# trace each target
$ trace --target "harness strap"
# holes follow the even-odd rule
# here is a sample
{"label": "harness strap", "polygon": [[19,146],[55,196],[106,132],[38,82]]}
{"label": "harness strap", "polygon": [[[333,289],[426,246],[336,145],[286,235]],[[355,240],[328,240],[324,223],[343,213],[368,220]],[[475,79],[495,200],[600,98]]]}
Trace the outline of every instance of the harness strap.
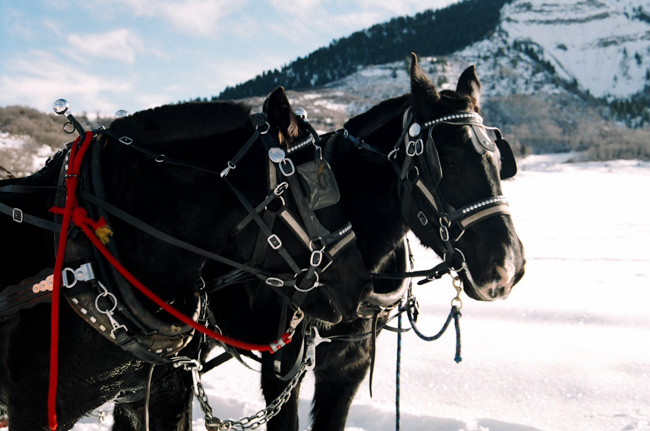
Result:
{"label": "harness strap", "polygon": [[61,225],[50,220],[44,219],[24,213],[20,208],[14,208],[0,202],[0,213],[4,213],[12,218],[15,223],[22,223],[24,222],[32,225],[52,232],[59,233],[61,229]]}
{"label": "harness strap", "polygon": [[[502,196],[497,197],[485,199],[452,212],[447,215],[448,220],[452,223],[456,223],[461,231],[461,235],[468,228],[472,225],[482,220],[493,216],[510,214],[508,200]],[[460,237],[459,235],[456,239]]]}
{"label": "harness strap", "polygon": [[[111,204],[100,199],[84,190],[80,190],[78,195],[85,200],[97,206],[137,228],[150,235],[169,244],[208,258],[248,272],[255,275],[262,280],[266,280],[271,274],[267,273],[260,268],[249,265],[243,264],[200,248],[172,236],[149,225]],[[275,273],[273,276],[278,277]]]}
{"label": "harness strap", "polygon": [[285,248],[283,246],[282,242],[277,235],[274,234],[261,217],[255,210],[242,193],[224,176],[223,179],[233,192],[240,202],[252,217],[257,224],[261,231],[266,237],[268,242],[271,246],[274,249],[282,256],[285,261],[295,273],[299,273],[301,269]]}
{"label": "harness strap", "polygon": [[[258,232],[257,239],[254,250],[252,258],[252,262],[257,265],[262,266],[264,262],[269,244],[268,240],[268,236],[265,236],[263,230],[260,229]],[[276,214],[269,212],[265,212],[263,218],[264,223],[272,230],[275,223]]]}
{"label": "harness strap", "polygon": [[[45,219],[27,214],[21,208],[14,208],[0,202],[0,213],[4,213],[12,218],[14,222],[21,223],[25,222],[32,225],[52,232],[59,233],[61,227],[60,223],[53,222],[52,220]],[[0,192],[17,193],[33,193],[47,191],[54,191],[61,190],[61,187],[51,186],[26,186],[14,184],[2,187],[0,187]]]}
{"label": "harness strap", "polygon": [[[237,236],[253,219],[253,214],[248,214],[242,220],[232,231],[230,234],[231,237]],[[255,212],[259,214],[263,210],[276,198],[279,197],[273,193],[271,193],[258,205],[255,208]]]}
{"label": "harness strap", "polygon": [[152,151],[146,147],[135,144],[134,140],[127,136],[120,136],[109,129],[101,128],[96,130],[95,132],[112,138],[116,140],[120,143],[131,148],[140,153],[150,160],[159,163],[163,163],[174,166],[189,168],[198,171],[219,175],[220,173],[194,164],[190,164],[183,161],[168,157],[164,154]]}
{"label": "harness strap", "polygon": [[[231,160],[227,163],[227,167],[220,173],[221,177],[225,177],[229,172],[230,170],[235,169],[242,157],[246,154],[261,135],[268,133],[270,126],[266,119],[265,115],[261,113],[250,115],[249,118],[255,129],[254,133],[241,148]],[[260,129],[261,125],[267,125],[265,130]]]}
{"label": "harness strap", "polygon": [[310,243],[310,238],[293,214],[285,207],[279,214],[279,216],[291,229],[299,239],[300,239],[304,246],[308,248]]}

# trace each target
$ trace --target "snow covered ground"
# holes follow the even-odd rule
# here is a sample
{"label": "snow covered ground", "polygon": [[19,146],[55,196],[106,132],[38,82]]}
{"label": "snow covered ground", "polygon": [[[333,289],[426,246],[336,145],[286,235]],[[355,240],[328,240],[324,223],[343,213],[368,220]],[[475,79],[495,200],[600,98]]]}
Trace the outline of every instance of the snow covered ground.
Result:
{"label": "snow covered ground", "polygon": [[[451,331],[438,341],[427,343],[410,333],[404,337],[402,359],[402,430],[473,431],[615,431],[650,430],[650,247],[650,198],[650,164],[635,162],[557,164],[557,156],[534,156],[522,161],[517,178],[504,184],[518,232],[527,249],[527,274],[507,300],[496,303],[481,303],[465,298],[461,323],[464,359],[459,365],[453,361],[455,338]],[[379,338],[373,398],[369,397],[367,384],[363,385],[350,412],[347,431],[381,431],[394,429],[394,396],[396,335],[384,332]],[[236,418],[253,413],[262,407],[256,374],[234,363],[209,375],[208,392],[217,416]],[[414,288],[422,309],[420,327],[436,333],[446,316],[454,293],[449,279]],[[433,253],[416,247],[416,265],[422,268],[434,265]],[[303,386],[302,415],[306,430],[311,389],[308,380]],[[201,418],[200,410],[195,408],[195,417]],[[203,429],[197,419],[195,430]]]}
{"label": "snow covered ground", "polygon": [[[426,343],[411,333],[404,335],[402,357],[402,430],[471,431],[650,431],[650,238],[650,163],[631,161],[599,163],[560,164],[557,156],[532,156],[520,162],[520,171],[515,179],[504,184],[518,232],[527,250],[527,274],[506,301],[482,304],[465,297],[461,322],[463,362],[453,362],[455,338],[451,330],[436,342]],[[396,335],[385,331],[379,336],[373,399],[368,396],[368,384],[363,385],[350,412],[346,431],[385,431],[395,429],[394,395]],[[216,416],[225,419],[251,415],[265,406],[259,394],[258,374],[232,361],[209,373],[203,381]],[[415,288],[421,307],[420,327],[428,333],[436,333],[446,317],[454,291],[448,278]],[[302,429],[307,429],[312,378],[308,375],[301,394]],[[432,267],[436,259],[414,241],[417,268]],[[75,427],[76,431],[109,429],[110,416],[99,426],[97,417],[89,417]],[[194,431],[204,430],[202,414],[195,402]]]}

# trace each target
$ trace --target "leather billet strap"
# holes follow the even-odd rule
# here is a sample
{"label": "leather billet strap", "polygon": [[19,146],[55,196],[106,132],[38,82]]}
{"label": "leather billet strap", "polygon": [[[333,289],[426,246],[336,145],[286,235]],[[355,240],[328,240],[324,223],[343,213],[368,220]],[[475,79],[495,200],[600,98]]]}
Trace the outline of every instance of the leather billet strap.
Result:
{"label": "leather billet strap", "polygon": [[0,321],[11,318],[18,310],[31,308],[43,302],[51,302],[52,290],[53,268],[45,268],[34,276],[26,279],[15,285],[9,286],[0,291]]}
{"label": "leather billet strap", "polygon": [[[100,303],[101,294],[95,286],[96,283],[86,282],[79,282],[72,287],[64,290],[64,296],[71,307],[79,316],[106,338],[123,349],[130,352],[140,359],[150,363],[159,364],[172,362],[168,358],[175,355],[189,343],[194,335],[194,331],[182,332],[179,326],[177,335],[166,335],[155,332],[150,332],[133,330],[135,324],[128,315],[123,314],[121,307],[116,307],[114,311],[108,313],[101,311],[97,308]],[[111,307],[110,303],[105,307]]]}

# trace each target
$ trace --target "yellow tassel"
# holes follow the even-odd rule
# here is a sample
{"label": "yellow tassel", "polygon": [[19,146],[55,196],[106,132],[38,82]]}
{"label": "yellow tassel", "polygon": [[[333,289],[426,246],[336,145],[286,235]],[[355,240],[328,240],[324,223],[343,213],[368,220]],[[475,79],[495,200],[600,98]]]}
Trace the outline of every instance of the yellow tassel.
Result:
{"label": "yellow tassel", "polygon": [[95,235],[99,238],[103,245],[107,245],[110,240],[108,237],[113,236],[113,232],[110,227],[111,226],[106,225],[102,225],[104,226],[101,226],[95,230]]}

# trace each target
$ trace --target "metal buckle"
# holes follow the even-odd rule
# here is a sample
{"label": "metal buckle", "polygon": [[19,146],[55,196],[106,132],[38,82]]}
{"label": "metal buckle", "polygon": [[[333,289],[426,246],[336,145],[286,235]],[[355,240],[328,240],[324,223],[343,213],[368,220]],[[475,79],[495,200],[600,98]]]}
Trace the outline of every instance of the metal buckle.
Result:
{"label": "metal buckle", "polygon": [[133,139],[127,136],[121,136],[123,137],[119,138],[119,142],[127,146],[132,144],[133,143]]}
{"label": "metal buckle", "polygon": [[[77,269],[73,269],[69,267],[63,269],[62,274],[62,285],[67,288],[71,288],[76,285],[77,281],[89,281],[95,279],[94,272],[90,263],[85,263],[78,267]],[[71,282],[68,277],[68,273],[71,273],[73,279]]]}
{"label": "metal buckle", "polygon": [[[291,159],[287,158],[284,158],[278,165],[282,174],[286,177],[293,175],[295,172],[295,167]],[[284,167],[285,163],[287,163],[289,170],[287,171],[286,172]]]}
{"label": "metal buckle", "polygon": [[310,265],[314,267],[317,267],[321,264],[323,256],[323,252],[320,250],[314,250],[311,255],[310,258]]}
{"label": "metal buckle", "polygon": [[271,247],[275,250],[277,250],[282,247],[282,242],[279,237],[275,234],[273,234],[267,238],[267,241]]}
{"label": "metal buckle", "polygon": [[[260,130],[260,134],[263,135],[268,133],[270,129],[271,125],[267,122],[263,122],[265,123],[260,126],[256,126],[256,130]],[[261,126],[265,126],[265,129],[261,129]]]}
{"label": "metal buckle", "polygon": [[447,226],[441,225],[439,230],[439,234],[442,241],[445,242],[449,241],[450,238],[449,233]]}
{"label": "metal buckle", "polygon": [[281,183],[277,185],[273,192],[276,196],[280,196],[282,194],[289,188],[289,184],[285,181],[286,182],[281,182]]}
{"label": "metal buckle", "polygon": [[227,176],[230,171],[231,170],[236,168],[236,164],[235,166],[231,161],[228,161],[227,166],[220,174],[220,177],[224,178],[223,177]]}
{"label": "metal buckle", "polygon": [[275,277],[268,277],[265,281],[265,283],[271,286],[276,287],[282,287],[284,286],[284,282],[282,279]]}
{"label": "metal buckle", "polygon": [[18,223],[22,223],[24,219],[24,215],[22,210],[18,208],[14,208],[12,212],[12,220]]}
{"label": "metal buckle", "polygon": [[425,214],[421,211],[417,214],[418,221],[419,220],[423,226],[428,224],[428,219]]}
{"label": "metal buckle", "polygon": [[409,141],[406,150],[407,155],[412,157],[414,156],[418,156],[422,154],[424,150],[424,144],[422,140],[423,139],[419,139],[415,141]]}

